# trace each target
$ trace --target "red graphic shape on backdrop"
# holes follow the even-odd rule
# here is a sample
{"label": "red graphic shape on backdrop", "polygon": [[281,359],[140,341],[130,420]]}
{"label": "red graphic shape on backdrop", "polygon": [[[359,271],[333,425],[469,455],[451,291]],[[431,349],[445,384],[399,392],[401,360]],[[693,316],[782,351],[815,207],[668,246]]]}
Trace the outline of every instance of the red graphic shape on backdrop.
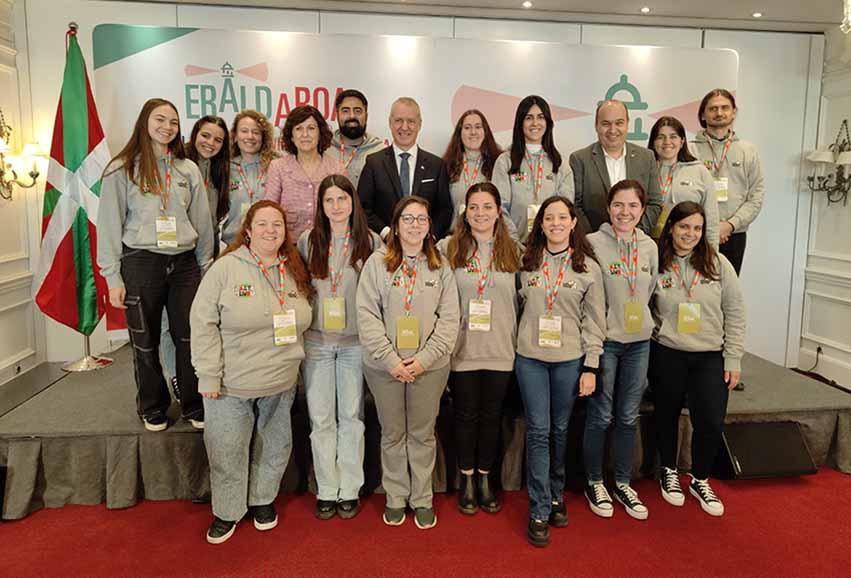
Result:
{"label": "red graphic shape on backdrop", "polygon": [[[464,111],[474,108],[479,109],[486,116],[492,131],[497,132],[511,130],[513,126],[516,109],[521,97],[506,94],[470,86],[461,85],[453,97],[451,111],[453,125]],[[591,113],[581,111],[565,107],[550,105],[554,121],[566,120],[590,115]]]}
{"label": "red graphic shape on backdrop", "polygon": [[185,65],[184,71],[186,76],[192,76],[213,73],[218,70],[209,68],[193,65]]}
{"label": "red graphic shape on backdrop", "polygon": [[247,76],[256,80],[266,82],[269,73],[267,63],[260,63],[255,65],[244,68],[238,69],[235,71],[243,75]]}
{"label": "red graphic shape on backdrop", "polygon": [[[648,114],[648,116],[654,119],[658,119],[663,116],[671,116],[677,118],[684,126],[688,133],[696,134],[702,130],[699,122],[698,115],[701,99],[686,103],[685,104]],[[735,91],[730,92],[735,96]]]}

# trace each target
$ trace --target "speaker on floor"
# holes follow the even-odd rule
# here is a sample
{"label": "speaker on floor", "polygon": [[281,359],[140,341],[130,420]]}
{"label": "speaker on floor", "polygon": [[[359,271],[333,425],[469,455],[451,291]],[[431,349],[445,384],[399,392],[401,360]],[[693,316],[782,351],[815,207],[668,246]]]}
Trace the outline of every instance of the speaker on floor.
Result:
{"label": "speaker on floor", "polygon": [[724,428],[722,448],[716,461],[714,475],[723,479],[746,479],[793,476],[816,474],[817,468],[797,422],[787,422],[745,423],[726,424]]}

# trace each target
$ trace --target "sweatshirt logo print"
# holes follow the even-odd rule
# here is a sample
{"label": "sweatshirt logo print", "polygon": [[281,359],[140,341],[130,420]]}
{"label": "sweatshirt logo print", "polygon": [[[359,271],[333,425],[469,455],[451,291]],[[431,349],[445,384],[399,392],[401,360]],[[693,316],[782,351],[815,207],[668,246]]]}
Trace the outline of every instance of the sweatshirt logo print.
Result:
{"label": "sweatshirt logo print", "polygon": [[671,277],[663,277],[659,279],[660,288],[665,289],[672,289],[674,285],[673,280]]}
{"label": "sweatshirt logo print", "polygon": [[466,263],[466,272],[470,274],[480,274],[481,272],[477,266],[475,259],[469,259]]}
{"label": "sweatshirt logo print", "polygon": [[536,275],[532,276],[530,276],[527,281],[527,287],[540,287],[541,285],[541,281],[540,276]]}
{"label": "sweatshirt logo print", "polygon": [[609,265],[609,269],[610,275],[614,276],[618,276],[622,274],[621,263],[617,262],[610,262]]}
{"label": "sweatshirt logo print", "polygon": [[234,287],[234,295],[238,297],[253,297],[255,294],[255,290],[253,284],[239,284]]}
{"label": "sweatshirt logo print", "polygon": [[401,277],[402,276],[397,275],[393,277],[392,282],[392,286],[395,287],[403,287],[403,281]]}

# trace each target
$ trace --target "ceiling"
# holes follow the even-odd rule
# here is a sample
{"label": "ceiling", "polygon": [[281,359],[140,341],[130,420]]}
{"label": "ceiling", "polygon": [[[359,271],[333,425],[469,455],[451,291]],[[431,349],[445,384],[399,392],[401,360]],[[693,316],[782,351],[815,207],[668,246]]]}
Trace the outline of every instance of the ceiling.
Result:
{"label": "ceiling", "polygon": [[[532,9],[521,8],[522,0],[387,0],[378,2],[366,0],[315,0],[311,1],[287,0],[153,0],[181,4],[197,4],[321,10],[376,12],[433,15],[587,22],[621,24],[700,27],[821,32],[834,28],[841,22],[843,14],[843,0],[564,0],[533,0]],[[647,15],[639,13],[642,6],[650,6],[651,12]],[[751,14],[758,11],[764,15],[760,18],[753,18]]]}

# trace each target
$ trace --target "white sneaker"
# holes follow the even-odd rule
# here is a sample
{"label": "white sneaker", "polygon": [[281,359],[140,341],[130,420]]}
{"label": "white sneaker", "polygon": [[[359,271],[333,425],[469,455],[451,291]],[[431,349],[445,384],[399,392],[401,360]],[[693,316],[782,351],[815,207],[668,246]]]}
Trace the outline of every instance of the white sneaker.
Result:
{"label": "white sneaker", "polygon": [[661,492],[665,501],[674,506],[681,507],[684,505],[685,499],[680,483],[677,470],[663,467],[660,479]]}
{"label": "white sneaker", "polygon": [[613,506],[611,498],[603,483],[598,482],[586,485],[585,490],[585,496],[590,508],[592,512],[601,517],[608,518],[613,517]]}
{"label": "white sneaker", "polygon": [[636,491],[631,488],[628,484],[616,484],[614,491],[614,495],[616,500],[623,505],[627,513],[632,517],[639,520],[645,520],[649,517],[649,512],[647,508],[640,499]]}
{"label": "white sneaker", "polygon": [[700,480],[693,476],[689,487],[689,491],[694,497],[698,499],[703,510],[707,513],[713,516],[721,516],[725,513],[723,504],[713,491],[707,479]]}

